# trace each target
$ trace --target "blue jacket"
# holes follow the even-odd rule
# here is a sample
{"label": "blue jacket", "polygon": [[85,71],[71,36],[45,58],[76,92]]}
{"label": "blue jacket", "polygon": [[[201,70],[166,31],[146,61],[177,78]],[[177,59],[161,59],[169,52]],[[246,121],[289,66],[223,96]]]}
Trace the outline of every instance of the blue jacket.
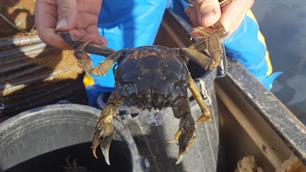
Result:
{"label": "blue jacket", "polygon": [[[187,16],[184,13],[184,9],[187,5],[184,0],[135,0],[131,1],[125,0],[104,0],[100,14],[98,27],[99,29],[99,33],[105,37],[108,43],[108,47],[118,50],[124,48],[129,48],[147,45],[152,45],[157,34],[165,9],[169,8],[182,17],[188,20]],[[225,42],[227,56],[242,63],[268,90],[271,86],[272,82],[280,73],[272,73],[272,66],[270,62],[269,54],[267,50],[264,38],[259,30],[256,20],[251,11],[249,11],[239,28]],[[90,105],[94,105],[97,96],[102,92],[108,92],[112,90],[114,86],[114,77],[111,69],[107,74],[108,75],[98,77],[93,75],[89,76],[85,76],[84,81],[88,95]],[[95,55],[91,55],[91,58],[95,66],[105,58],[103,57]]]}

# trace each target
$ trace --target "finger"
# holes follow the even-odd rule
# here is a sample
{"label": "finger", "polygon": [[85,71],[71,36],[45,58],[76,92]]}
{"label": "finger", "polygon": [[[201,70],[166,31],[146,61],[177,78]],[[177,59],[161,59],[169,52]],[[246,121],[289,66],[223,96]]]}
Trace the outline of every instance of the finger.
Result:
{"label": "finger", "polygon": [[102,0],[85,0],[81,1],[78,1],[78,10],[81,12],[88,12],[92,14],[97,16],[99,15],[102,3]]}
{"label": "finger", "polygon": [[196,0],[195,3],[197,8],[198,16],[198,21],[202,26],[207,27],[211,26],[217,22],[220,19],[221,15],[221,11],[220,7],[219,2],[218,0]]}
{"label": "finger", "polygon": [[84,30],[85,29],[79,29],[73,30],[70,32],[72,36],[75,40],[78,40],[84,42],[91,42],[105,46],[107,45],[106,41],[103,37],[99,35],[97,29],[96,30],[96,25],[92,25],[90,26]]}
{"label": "finger", "polygon": [[97,29],[96,25],[92,25],[87,28],[87,32],[91,34],[87,35],[89,36],[85,35],[84,39],[87,40],[93,40],[95,43],[100,44],[104,46],[108,45],[107,44],[106,39],[105,41],[104,37],[100,36]]}
{"label": "finger", "polygon": [[229,34],[230,35],[231,34],[239,27],[243,20],[246,15],[247,11],[251,8],[254,2],[254,0],[232,0],[232,2],[222,8],[222,15],[220,20],[223,25],[225,29]]}
{"label": "finger", "polygon": [[[78,22],[76,28],[76,30],[83,30],[82,35],[82,37],[88,37],[85,35],[93,35],[97,38],[85,40],[87,41],[96,42],[94,43],[100,44],[101,42],[97,41],[100,39],[98,39],[99,37],[97,24],[98,20],[98,16],[87,12],[83,12],[78,15]],[[80,39],[80,41],[85,41],[82,39]]]}
{"label": "finger", "polygon": [[101,6],[102,1],[100,0],[88,0],[84,1],[78,1],[78,18],[76,26],[74,30],[73,31],[74,35],[73,35],[75,39],[84,42],[92,42],[97,44],[101,44],[105,46],[106,46],[106,42],[105,39],[98,34],[98,27],[97,29],[98,18]]}
{"label": "finger", "polygon": [[75,27],[77,22],[77,10],[78,12],[77,0],[57,0],[57,10],[58,16],[56,28],[57,31],[67,31]]}
{"label": "finger", "polygon": [[56,3],[52,1],[36,1],[35,8],[35,24],[39,35],[42,40],[46,43],[59,48],[67,48],[70,46],[67,46],[63,40],[56,34],[55,29],[57,21],[57,16]]}

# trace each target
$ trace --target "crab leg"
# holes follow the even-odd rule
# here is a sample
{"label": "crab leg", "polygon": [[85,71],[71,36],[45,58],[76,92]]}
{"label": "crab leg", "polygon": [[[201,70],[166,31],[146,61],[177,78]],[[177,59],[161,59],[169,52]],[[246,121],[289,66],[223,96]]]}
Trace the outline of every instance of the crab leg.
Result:
{"label": "crab leg", "polygon": [[[206,41],[208,52],[210,55],[212,59],[212,61],[209,65],[209,69],[215,69],[220,63],[223,52],[223,50],[222,43],[223,39],[227,34],[223,26],[220,22],[217,22],[215,25],[210,28],[211,29],[214,31],[211,31],[207,28],[201,27],[194,28],[193,32],[200,34]],[[201,60],[202,57],[198,55],[190,56],[195,59],[196,62],[202,61]]]}
{"label": "crab leg", "polygon": [[[191,60],[195,62],[199,65],[206,70],[209,69],[215,69],[220,63],[223,54],[223,50],[222,43],[223,39],[226,35],[227,34],[223,26],[219,21],[215,25],[208,29],[209,28],[200,27],[194,28],[193,32],[194,32],[200,35],[201,39],[199,42],[193,44],[187,48],[182,48],[180,52],[184,56],[191,59]],[[208,57],[208,56],[204,54],[206,48],[208,52],[208,54],[212,57]]]}
{"label": "crab leg", "polygon": [[75,52],[75,56],[77,57],[79,65],[81,66],[86,73],[91,74],[98,75],[96,76],[105,75],[112,67],[112,66],[116,60],[120,57],[122,53],[119,51],[120,52],[115,52],[106,57],[106,59],[100,63],[93,69],[92,68],[92,63],[88,55],[85,51],[85,49],[89,43],[88,41],[87,43],[83,44],[77,48]]}
{"label": "crab leg", "polygon": [[189,89],[191,90],[192,94],[199,106],[202,112],[202,114],[197,120],[198,123],[203,123],[211,119],[211,115],[209,110],[205,104],[205,103],[200,93],[197,88],[195,83],[191,76],[190,75],[189,82]]}
{"label": "crab leg", "polygon": [[179,128],[175,135],[175,137],[173,141],[174,142],[178,143],[179,147],[179,152],[176,164],[179,164],[188,150],[188,148],[190,148],[194,142],[196,138],[195,123],[195,122],[191,114],[190,106],[189,105],[189,101],[188,97],[185,97],[180,100],[177,104],[172,107],[175,117],[180,118]]}
{"label": "crab leg", "polygon": [[200,52],[192,47],[193,48],[182,48],[181,51],[182,55],[187,57],[191,59],[191,60],[195,62],[199,65],[206,70],[209,69],[213,62],[213,60],[204,54]]}
{"label": "crab leg", "polygon": [[109,151],[114,132],[113,130],[113,126],[112,121],[114,116],[117,115],[118,111],[118,107],[122,104],[122,100],[118,94],[117,90],[114,90],[113,92],[108,99],[106,107],[102,110],[101,115],[99,118],[93,138],[92,143],[92,152],[95,158],[99,159],[98,158],[96,154],[96,150],[99,144],[107,164],[110,165],[109,156]]}
{"label": "crab leg", "polygon": [[[75,55],[78,60],[79,65],[87,74],[102,75],[106,74],[107,71],[111,68],[113,63],[119,58],[121,53],[117,53],[117,52],[109,48],[104,47],[101,45],[94,44],[89,42],[83,43],[79,41],[75,41],[73,40],[68,32],[59,32],[59,34],[62,38],[70,47],[75,49]],[[99,64],[96,68],[92,69],[93,65],[89,56],[87,53],[97,54],[99,55],[106,56],[106,60]]]}
{"label": "crab leg", "polygon": [[93,74],[98,76],[103,75],[105,75],[112,67],[112,66],[116,60],[120,57],[122,53],[119,50],[118,54],[117,52],[115,52],[106,57],[106,59],[100,63],[93,69],[92,68],[93,65],[92,64],[91,60],[85,50],[89,43],[90,42],[87,42],[78,47],[75,52],[75,55],[78,60],[79,66],[88,74]]}
{"label": "crab leg", "polygon": [[104,75],[111,69],[113,65],[118,59],[122,54],[120,51],[115,53],[114,53],[106,57],[106,59],[100,63],[93,69],[92,69],[91,73],[98,76],[103,75]]}
{"label": "crab leg", "polygon": [[[84,47],[84,49],[87,53],[96,54],[104,56],[108,56],[116,51],[110,48],[104,47],[102,46],[104,45],[100,45],[92,43],[87,43],[86,47]],[[76,49],[84,44],[84,42],[78,41],[73,40],[69,33],[70,32],[58,32],[58,33],[61,37],[71,48]]]}
{"label": "crab leg", "polygon": [[78,65],[88,74],[90,74],[92,69],[92,67],[93,65],[89,56],[85,51],[86,50],[84,50],[89,43],[88,41],[87,43],[85,43],[80,46],[75,50],[74,54],[77,59],[78,59]]}

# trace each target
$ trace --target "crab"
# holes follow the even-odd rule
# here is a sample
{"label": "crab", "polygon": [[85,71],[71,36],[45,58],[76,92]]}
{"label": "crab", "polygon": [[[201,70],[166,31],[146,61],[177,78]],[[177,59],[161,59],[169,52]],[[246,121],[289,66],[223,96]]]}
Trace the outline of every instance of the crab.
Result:
{"label": "crab", "polygon": [[[101,75],[105,75],[112,67],[115,78],[115,88],[108,99],[105,107],[102,111],[97,123],[96,130],[93,137],[92,144],[92,153],[97,159],[96,150],[99,144],[107,164],[110,164],[109,157],[109,151],[114,132],[112,121],[114,117],[118,114],[118,108],[124,103],[143,109],[159,109],[171,107],[175,117],[180,119],[179,126],[174,138],[171,142],[178,144],[179,148],[178,157],[176,163],[180,163],[187,151],[195,141],[196,137],[195,123],[203,123],[211,119],[211,115],[209,110],[206,106],[202,97],[196,86],[195,82],[190,75],[187,64],[190,59],[206,70],[216,68],[220,62],[223,51],[222,46],[222,41],[226,34],[223,26],[219,23],[212,27],[215,29],[209,31],[204,28],[197,28],[197,32],[201,33],[202,37],[198,42],[193,44],[187,48],[170,48],[163,46],[144,46],[136,48],[129,48],[116,51],[90,43],[84,43],[73,41],[68,32],[61,32],[60,35],[69,45],[76,49],[75,55],[79,60],[80,65],[88,74]],[[201,116],[195,121],[191,113],[187,89],[189,89],[201,109]],[[87,52],[104,55],[107,58],[95,68],[93,68]],[[203,52],[207,51],[208,56]],[[116,64],[114,68],[112,64]]]}

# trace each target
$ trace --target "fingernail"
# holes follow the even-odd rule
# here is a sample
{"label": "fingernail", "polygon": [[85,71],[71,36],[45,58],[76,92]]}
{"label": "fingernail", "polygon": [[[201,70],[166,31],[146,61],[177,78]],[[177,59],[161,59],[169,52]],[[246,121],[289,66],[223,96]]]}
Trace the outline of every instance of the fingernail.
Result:
{"label": "fingernail", "polygon": [[67,20],[65,19],[60,19],[60,20],[57,24],[56,29],[58,30],[67,28]]}

